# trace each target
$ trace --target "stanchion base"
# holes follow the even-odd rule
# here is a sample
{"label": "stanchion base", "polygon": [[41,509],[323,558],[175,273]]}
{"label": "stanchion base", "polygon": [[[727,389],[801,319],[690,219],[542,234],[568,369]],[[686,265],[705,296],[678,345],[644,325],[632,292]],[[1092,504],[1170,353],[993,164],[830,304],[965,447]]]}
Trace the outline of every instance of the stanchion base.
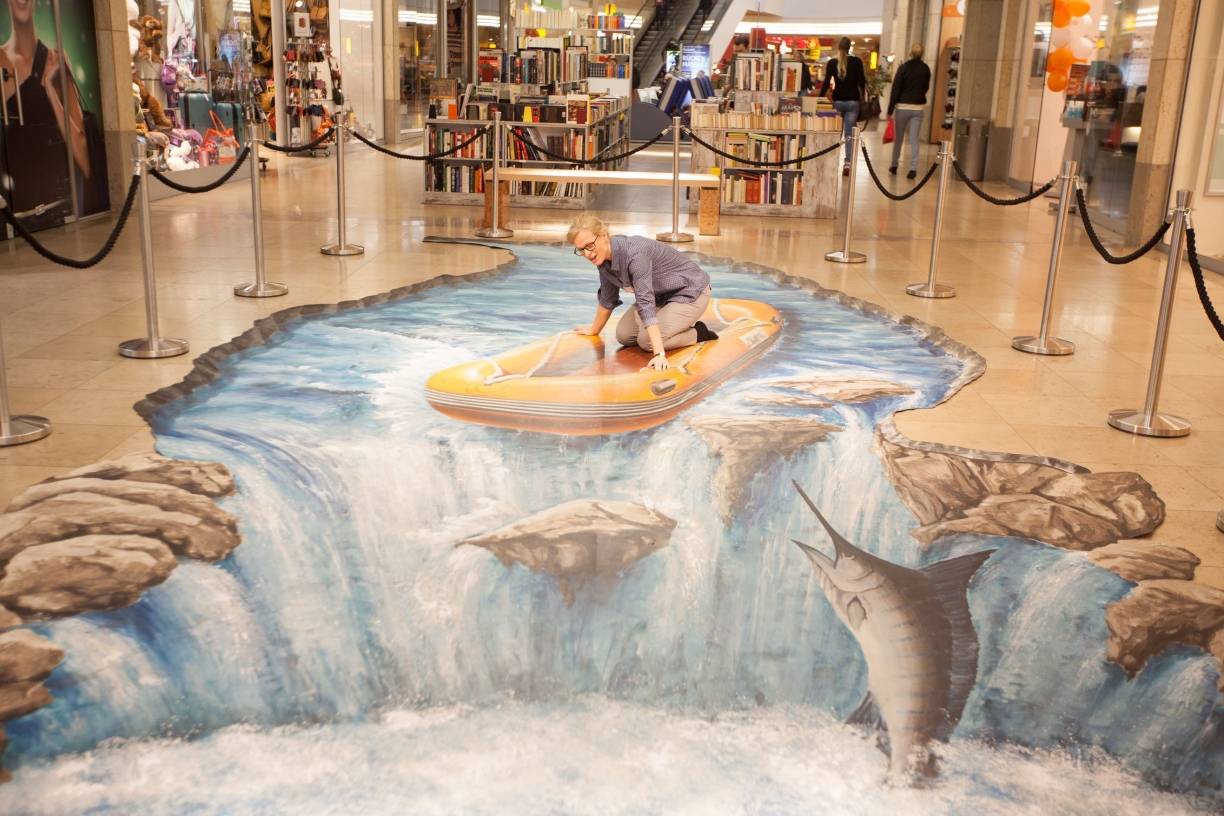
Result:
{"label": "stanchion base", "polygon": [[286,295],[289,291],[287,285],[275,282],[267,282],[261,283],[255,282],[253,283],[241,284],[234,286],[234,294],[243,297],[256,298],[273,297]]}
{"label": "stanchion base", "polygon": [[126,357],[140,359],[153,359],[177,356],[187,353],[190,347],[186,340],[175,338],[162,338],[152,341],[146,338],[142,338],[125,341],[119,344],[118,349],[119,354]]}
{"label": "stanchion base", "polygon": [[1129,409],[1111,410],[1107,422],[1111,427],[1133,434],[1152,437],[1181,437],[1189,435],[1192,426],[1189,420],[1174,415],[1159,413],[1153,414],[1149,421],[1142,410]]}
{"label": "stanchion base", "polygon": [[1217,514],[1216,524],[1217,528],[1222,532],[1224,532],[1224,510],[1222,510]]}
{"label": "stanchion base", "polygon": [[680,232],[664,232],[656,235],[656,240],[668,243],[685,243],[694,241],[694,235]]}
{"label": "stanchion base", "polygon": [[13,446],[33,442],[48,436],[51,432],[51,422],[44,417],[28,415],[10,416],[10,434],[0,437],[0,447]]}
{"label": "stanchion base", "polygon": [[906,288],[907,294],[918,297],[929,298],[939,298],[939,299],[955,297],[956,292],[953,287],[938,283],[931,285],[925,282],[909,284]]}
{"label": "stanchion base", "polygon": [[499,239],[510,238],[514,236],[514,231],[510,229],[498,227],[491,227],[478,229],[473,234],[478,238]]}
{"label": "stanchion base", "polygon": [[862,253],[854,251],[845,252],[841,250],[829,252],[825,254],[825,260],[830,262],[850,264],[864,263],[866,260],[866,255]]}
{"label": "stanchion base", "polygon": [[1039,337],[1031,336],[1019,336],[1014,338],[1011,345],[1014,349],[1028,353],[1051,356],[1062,356],[1074,354],[1075,344],[1071,341],[1060,338],[1051,337],[1042,342]]}
{"label": "stanchion base", "polygon": [[364,247],[360,245],[346,243],[342,245],[338,244],[332,244],[326,245],[320,248],[320,253],[331,256],[350,256],[359,255],[364,253]]}

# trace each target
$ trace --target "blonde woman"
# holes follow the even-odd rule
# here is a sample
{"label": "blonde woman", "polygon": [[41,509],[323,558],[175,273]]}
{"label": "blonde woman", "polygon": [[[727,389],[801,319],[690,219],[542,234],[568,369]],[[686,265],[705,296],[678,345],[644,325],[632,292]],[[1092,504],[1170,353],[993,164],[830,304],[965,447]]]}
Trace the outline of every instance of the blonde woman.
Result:
{"label": "blonde woman", "polygon": [[711,292],[710,277],[690,258],[665,244],[640,236],[612,236],[603,222],[591,214],[582,214],[569,227],[566,239],[576,255],[583,257],[597,268],[599,277],[596,314],[590,324],[574,328],[577,334],[598,336],[621,301],[620,291],[632,291],[637,304],[620,318],[616,328],[616,339],[624,346],[636,345],[653,354],[648,366],[660,371],[670,368],[665,351],[718,338],[700,320],[709,302]]}
{"label": "blonde woman", "polygon": [[850,55],[851,43],[848,37],[842,37],[838,45],[838,57],[829,60],[826,66],[825,78],[819,96],[826,96],[831,84],[833,88],[833,106],[843,116],[843,135],[847,140],[845,144],[845,162],[843,168],[843,176],[849,176],[852,146],[849,139],[860,116],[861,104],[866,92],[866,76],[862,61],[858,57]]}
{"label": "blonde woman", "polygon": [[893,81],[887,113],[889,117],[894,117],[895,136],[889,173],[896,175],[898,168],[903,140],[908,140],[910,148],[908,179],[916,179],[919,153],[919,131],[927,101],[926,95],[930,85],[931,71],[922,59],[924,51],[922,44],[916,43],[911,46],[909,58],[898,70]]}

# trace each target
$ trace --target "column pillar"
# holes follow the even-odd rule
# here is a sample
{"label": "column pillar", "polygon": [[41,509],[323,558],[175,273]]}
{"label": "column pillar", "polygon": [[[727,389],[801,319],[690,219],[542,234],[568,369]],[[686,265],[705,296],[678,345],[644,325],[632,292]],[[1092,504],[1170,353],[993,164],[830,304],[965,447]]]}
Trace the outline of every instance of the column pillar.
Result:
{"label": "column pillar", "polygon": [[1126,238],[1128,245],[1148,238],[1164,220],[1169,202],[1171,172],[1181,123],[1185,87],[1196,9],[1196,0],[1161,0],[1154,38],[1144,107],[1141,123],[1142,127],[1131,190]]}
{"label": "column pillar", "polygon": [[435,45],[437,64],[436,78],[445,78],[449,76],[448,70],[449,54],[447,19],[447,0],[436,0],[437,4],[436,12],[437,16],[435,36]]}
{"label": "column pillar", "polygon": [[101,113],[101,124],[106,145],[108,185],[111,208],[117,209],[123,204],[131,174],[133,145],[137,136],[132,87],[132,68],[128,42],[128,23],[126,15],[126,4],[101,0],[94,0],[93,5],[98,52]]}
{"label": "column pillar", "polygon": [[383,84],[383,141],[389,145],[399,143],[399,111],[401,79],[399,53],[399,37],[398,4],[397,0],[380,0],[382,27],[382,57],[381,62],[384,79]]}

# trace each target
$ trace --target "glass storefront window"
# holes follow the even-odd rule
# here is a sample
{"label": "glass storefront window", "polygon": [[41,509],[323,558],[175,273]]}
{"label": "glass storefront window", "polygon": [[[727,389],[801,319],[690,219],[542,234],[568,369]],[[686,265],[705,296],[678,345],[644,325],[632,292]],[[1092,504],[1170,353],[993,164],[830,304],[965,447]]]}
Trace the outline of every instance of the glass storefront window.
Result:
{"label": "glass storefront window", "polygon": [[1096,222],[1120,232],[1127,231],[1136,159],[1142,134],[1142,122],[1154,34],[1160,10],[1159,0],[1104,0],[1097,23],[1096,49],[1088,64],[1074,65],[1066,92],[1055,93],[1046,89],[1045,70],[1052,32],[1052,2],[1041,0],[1031,5],[1031,58],[1026,58],[1027,77],[1021,80],[1016,99],[1016,127],[1013,135],[1009,176],[1015,185],[1040,184],[1056,174],[1064,157],[1077,159],[1091,214]]}
{"label": "glass storefront window", "polygon": [[1099,216],[1119,230],[1124,229],[1128,218],[1135,163],[1141,136],[1141,128],[1154,37],[1160,5],[1150,0],[1121,0],[1112,4],[1105,4],[1100,23],[1100,39],[1092,62],[1088,67],[1083,90],[1083,142],[1079,155],[1091,215]]}
{"label": "glass storefront window", "polygon": [[397,39],[399,74],[399,130],[405,131],[423,127],[428,95],[429,81],[437,74],[434,53],[434,33],[436,25],[436,3],[432,0],[398,0]]}

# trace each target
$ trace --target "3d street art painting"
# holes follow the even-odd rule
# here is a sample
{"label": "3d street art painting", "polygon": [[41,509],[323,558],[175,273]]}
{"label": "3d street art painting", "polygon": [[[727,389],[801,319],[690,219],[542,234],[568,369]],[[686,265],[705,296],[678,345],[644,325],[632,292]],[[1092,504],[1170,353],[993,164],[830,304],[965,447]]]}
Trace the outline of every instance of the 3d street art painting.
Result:
{"label": "3d street art painting", "polygon": [[895,430],[892,414],[945,401],[985,369],[982,358],[938,329],[771,269],[703,255],[727,331],[706,347],[673,351],[674,370],[641,376],[630,353],[562,333],[590,310],[595,275],[565,247],[522,244],[502,267],[351,303],[286,310],[200,358],[189,378],[137,405],[155,432],[158,453],[99,463],[29,488],[0,515],[0,710],[6,742],[0,814],[345,812],[394,813],[1193,813],[1224,807],[1224,593],[1193,581],[1197,558],[1159,540],[1164,503],[1136,473],[1092,473],[1072,463],[913,442]]}

